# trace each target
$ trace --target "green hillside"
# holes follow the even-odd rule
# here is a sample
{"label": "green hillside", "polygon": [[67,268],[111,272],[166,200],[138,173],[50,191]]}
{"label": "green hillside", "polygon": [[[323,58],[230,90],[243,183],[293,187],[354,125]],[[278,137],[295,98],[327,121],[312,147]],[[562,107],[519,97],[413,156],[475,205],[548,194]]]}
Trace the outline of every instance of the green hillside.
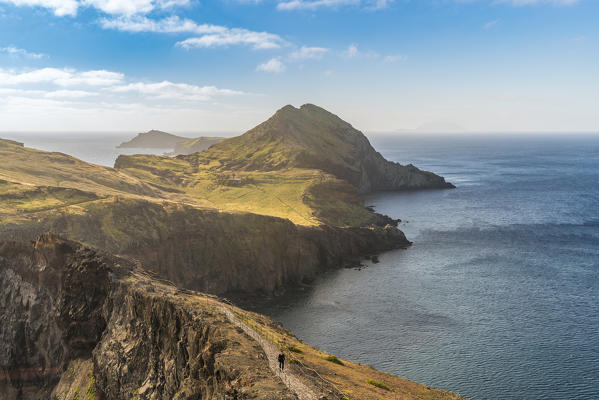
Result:
{"label": "green hillside", "polygon": [[404,190],[454,187],[441,177],[429,172],[422,171],[412,165],[404,166],[387,160],[372,147],[365,135],[335,115],[315,105],[307,104],[298,108],[288,105],[277,111],[271,118],[240,136],[222,142],[213,146],[201,154],[190,155],[187,159],[190,163],[209,166],[219,170],[268,171],[292,168],[318,169],[329,173],[354,185],[362,193],[384,190]]}

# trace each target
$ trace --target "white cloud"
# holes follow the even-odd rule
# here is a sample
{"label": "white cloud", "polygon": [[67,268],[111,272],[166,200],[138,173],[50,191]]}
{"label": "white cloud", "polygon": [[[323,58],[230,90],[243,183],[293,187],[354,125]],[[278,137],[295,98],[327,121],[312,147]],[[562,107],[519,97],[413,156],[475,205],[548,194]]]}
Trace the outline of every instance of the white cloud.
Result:
{"label": "white cloud", "polygon": [[403,55],[399,54],[395,54],[397,55],[388,55],[383,58],[383,62],[388,63],[392,63],[405,60],[407,57]]}
{"label": "white cloud", "polygon": [[379,9],[387,7],[393,0],[285,0],[279,2],[277,5],[277,9],[282,10],[315,10],[321,8],[339,8],[345,6],[358,6],[370,9]]}
{"label": "white cloud", "polygon": [[58,90],[54,91],[51,91],[44,93],[44,97],[49,98],[78,99],[88,97],[96,96],[100,94],[96,92],[85,91],[81,90]]}
{"label": "white cloud", "polygon": [[277,58],[273,58],[268,61],[264,63],[257,66],[256,70],[259,71],[273,73],[279,73],[283,72],[286,68],[286,67],[280,59]]}
{"label": "white cloud", "polygon": [[[17,72],[13,70],[0,70],[0,93],[4,96],[29,97],[56,99],[82,99],[94,96],[100,96],[105,99],[110,97],[140,95],[144,96],[150,100],[187,101],[205,101],[217,96],[241,95],[246,93],[240,91],[218,88],[214,86],[200,86],[184,83],[176,83],[168,81],[156,82],[148,82],[132,81],[128,79],[121,73],[103,70],[77,71],[73,69],[44,68],[23,72]],[[71,89],[49,89],[48,85],[54,85],[60,87],[71,87]]]}
{"label": "white cloud", "polygon": [[197,48],[204,48],[219,47],[233,45],[248,45],[255,49],[259,50],[280,48],[285,42],[277,35],[266,32],[257,32],[239,28],[228,28],[219,32],[207,34],[197,37],[190,38],[176,43],[177,45],[186,49]]}
{"label": "white cloud", "polygon": [[142,16],[134,16],[132,17],[104,18],[100,20],[101,26],[106,29],[113,29],[122,31],[133,32],[175,33],[195,33],[199,34],[214,33],[219,33],[226,32],[228,28],[221,26],[206,24],[199,24],[189,19],[182,19],[177,16],[173,16],[157,20],[152,19]]}
{"label": "white cloud", "polygon": [[343,53],[345,57],[351,58],[355,57],[359,55],[359,51],[356,45],[355,44],[351,44]]}
{"label": "white cloud", "polygon": [[0,0],[1,3],[8,3],[17,6],[42,7],[52,10],[56,16],[75,16],[80,7],[93,7],[105,13],[110,14],[131,15],[148,13],[155,10],[171,8],[177,6],[185,6],[189,4],[191,0]]}
{"label": "white cloud", "polygon": [[317,47],[312,47],[302,46],[299,50],[295,51],[290,54],[290,58],[293,60],[319,59],[320,59],[329,51],[327,48]]}
{"label": "white cloud", "polygon": [[108,14],[121,14],[125,15],[144,14],[152,11],[155,7],[154,0],[83,0],[82,4],[94,7]]}
{"label": "white cloud", "polygon": [[61,86],[87,85],[92,86],[105,86],[119,83],[124,78],[123,74],[104,70],[96,70],[81,72],[71,69],[44,68],[23,72],[16,72],[12,70],[6,70],[0,69],[0,85],[12,85],[42,83],[50,83]]}
{"label": "white cloud", "polygon": [[[351,44],[344,50],[340,53],[343,58],[350,59],[356,58],[365,59],[381,59],[381,55],[375,51],[369,50],[360,50],[356,44]],[[401,60],[403,56],[399,55],[391,55],[382,58],[384,62],[392,62]]]}
{"label": "white cloud", "polygon": [[205,48],[234,45],[248,45],[255,49],[272,49],[280,47],[286,43],[280,36],[266,32],[257,32],[239,28],[230,28],[223,26],[208,24],[199,24],[189,19],[182,19],[176,16],[155,20],[142,16],[122,17],[109,19],[105,18],[100,20],[101,26],[106,29],[114,29],[122,31],[133,32],[176,33],[191,33],[201,35],[180,41],[175,45],[188,49],[201,47]]}
{"label": "white cloud", "polygon": [[214,86],[199,86],[182,83],[175,83],[167,81],[153,83],[137,82],[110,88],[111,91],[117,93],[136,92],[140,94],[151,96],[158,99],[166,99],[192,101],[204,101],[218,95],[240,95],[244,92],[227,89],[221,89]]}
{"label": "white cloud", "polygon": [[0,53],[6,53],[12,56],[18,56],[35,59],[40,59],[44,57],[45,57],[45,55],[41,53],[36,53],[30,52],[24,49],[18,48],[13,46],[10,46],[6,47],[0,48]]}
{"label": "white cloud", "polygon": [[490,29],[497,25],[498,24],[500,20],[498,19],[493,20],[489,21],[483,25],[483,28],[486,29]]}
{"label": "white cloud", "polygon": [[191,4],[190,0],[158,0],[156,2],[159,8],[164,9],[169,9],[175,7],[181,7],[188,6]]}
{"label": "white cloud", "polygon": [[[67,130],[88,130],[92,127],[103,127],[103,129],[136,129],[140,126],[164,126],[170,129],[189,129],[193,126],[206,126],[201,122],[211,120],[211,128],[221,129],[228,124],[240,123],[227,118],[223,109],[233,106],[235,99],[246,93],[208,85],[202,86],[186,83],[177,83],[168,81],[156,82],[140,82],[118,73],[107,71],[79,71],[69,68],[43,68],[29,71],[0,70],[0,120],[7,129],[24,130],[32,129],[41,130],[56,129]],[[227,105],[208,110],[216,100],[223,97],[231,100]],[[256,118],[247,114],[245,121],[249,124],[248,118]]]}
{"label": "white cloud", "polygon": [[55,83],[62,86],[86,85],[97,86],[105,86],[115,84],[120,82],[124,79],[124,75],[121,73],[102,70],[93,70],[79,73],[71,73],[68,77],[57,79]]}
{"label": "white cloud", "polygon": [[79,2],[76,0],[0,0],[0,2],[12,4],[16,6],[20,6],[39,7],[46,8],[52,10],[56,16],[73,16],[77,14],[77,10],[79,6]]}

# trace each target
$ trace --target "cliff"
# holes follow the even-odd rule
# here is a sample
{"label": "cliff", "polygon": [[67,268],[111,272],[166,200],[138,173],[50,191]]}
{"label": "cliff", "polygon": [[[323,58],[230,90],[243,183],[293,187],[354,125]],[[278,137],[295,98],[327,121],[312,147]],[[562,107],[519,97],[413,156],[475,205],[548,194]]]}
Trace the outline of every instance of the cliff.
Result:
{"label": "cliff", "polygon": [[183,287],[221,295],[236,292],[249,294],[262,293],[269,294],[280,293],[288,286],[311,280],[324,271],[346,265],[357,265],[363,256],[397,248],[407,247],[410,243],[396,227],[387,224],[391,221],[381,217],[378,225],[362,227],[298,226],[285,219],[246,213],[223,213],[167,203],[163,204],[131,199],[117,199],[96,202],[84,209],[80,206],[71,211],[67,209],[60,213],[34,214],[28,219],[23,218],[16,223],[0,223],[0,237],[31,241],[44,232],[56,232],[68,238],[139,260],[149,269]]}
{"label": "cliff", "polygon": [[[399,399],[460,399],[454,394],[432,389],[349,361],[329,362],[330,356],[301,342],[267,318],[226,304],[211,296],[179,289],[148,274],[131,262],[46,234],[34,242],[0,242],[0,328],[0,400],[59,399],[113,400],[128,399],[263,399],[267,400],[318,399],[378,400],[384,396]],[[283,373],[277,371],[274,358],[279,351],[287,353],[288,365]]]}
{"label": "cliff", "polygon": [[[0,140],[0,154],[6,161],[0,168],[0,231],[4,238],[31,240],[45,232],[54,232],[95,247],[139,259],[148,268],[184,287],[219,294],[235,292],[277,294],[287,286],[311,280],[320,272],[345,265],[356,265],[364,255],[409,246],[409,242],[393,221],[366,209],[356,187],[326,171],[294,167],[266,170],[242,171],[222,153],[227,140],[202,153],[172,158],[148,155],[119,157],[113,169],[89,164],[64,154],[43,152]],[[280,139],[295,136],[307,143],[323,136],[305,133],[311,129],[341,132],[344,139],[355,137],[350,147],[339,145],[338,151],[329,153],[333,164],[356,150],[355,142],[367,147],[369,141],[347,124],[323,110],[304,105],[300,110],[287,107],[279,111],[266,125],[288,123],[292,128],[287,131],[274,130],[262,154],[269,157],[282,157]],[[284,156],[290,166],[298,160],[291,153]],[[309,122],[306,129],[293,128],[296,123],[302,127],[305,120]],[[265,144],[264,135],[260,134],[254,141]],[[264,160],[256,155],[239,160]],[[318,148],[318,142],[302,149]],[[257,134],[251,130],[244,140]]]}
{"label": "cliff", "polygon": [[[233,292],[279,294],[286,286],[313,279],[321,271],[346,265],[355,265],[364,255],[409,245],[403,233],[394,226],[394,221],[366,210],[360,197],[351,185],[318,171],[297,170],[273,173],[257,173],[244,177],[248,182],[230,184],[219,176],[202,171],[193,172],[190,165],[180,160],[160,157],[152,159],[154,175],[145,174],[133,163],[119,170],[93,165],[63,154],[38,151],[0,140],[0,153],[5,161],[0,167],[0,209],[0,237],[31,241],[44,232],[53,232],[98,248],[140,259],[149,268],[185,287],[221,294]],[[137,156],[124,161],[138,161]]]}
{"label": "cliff", "polygon": [[180,142],[188,140],[190,138],[175,135],[157,130],[152,130],[143,133],[139,133],[134,138],[126,142],[121,143],[117,148],[137,148],[172,149]]}
{"label": "cliff", "polygon": [[[68,393],[74,398],[99,399],[220,399],[236,390],[246,396],[241,398],[268,399],[296,399],[280,380],[273,379],[265,358],[255,343],[231,326],[216,306],[201,303],[191,296],[180,295],[176,288],[162,284],[134,270],[131,263],[46,235],[33,244],[0,242],[0,300],[2,308],[0,331],[0,399],[64,399]],[[84,387],[72,387],[77,382],[86,382]]]}

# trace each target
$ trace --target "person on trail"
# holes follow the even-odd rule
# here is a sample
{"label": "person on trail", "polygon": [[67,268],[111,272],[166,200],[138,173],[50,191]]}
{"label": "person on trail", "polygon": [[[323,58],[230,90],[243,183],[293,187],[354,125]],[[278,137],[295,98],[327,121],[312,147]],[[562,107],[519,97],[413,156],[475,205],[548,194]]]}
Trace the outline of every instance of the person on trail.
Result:
{"label": "person on trail", "polygon": [[282,372],[284,370],[285,356],[282,352],[278,355],[279,367]]}

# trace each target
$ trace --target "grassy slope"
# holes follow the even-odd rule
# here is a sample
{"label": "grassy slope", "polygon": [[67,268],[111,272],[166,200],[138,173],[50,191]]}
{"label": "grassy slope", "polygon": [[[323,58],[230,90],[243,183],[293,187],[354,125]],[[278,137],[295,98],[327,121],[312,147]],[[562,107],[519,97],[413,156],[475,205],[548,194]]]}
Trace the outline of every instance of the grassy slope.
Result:
{"label": "grassy slope", "polygon": [[177,154],[189,154],[205,150],[211,146],[224,140],[226,138],[218,137],[209,137],[203,136],[197,138],[185,140],[177,143],[174,148],[174,152]]}
{"label": "grassy slope", "polygon": [[273,117],[242,135],[219,143],[202,153],[191,155],[190,158],[195,158],[197,163],[208,163],[212,160],[220,160],[219,169],[271,170],[289,167],[305,167],[300,158],[308,154],[312,158],[325,160],[329,163],[359,173],[360,164],[355,144],[365,137],[349,124],[324,110],[312,105],[306,105],[299,109],[289,106],[284,107],[275,113]]}
{"label": "grassy slope", "polygon": [[44,211],[97,200],[102,197],[94,193],[86,192],[71,188],[66,188],[43,186],[35,186],[9,182],[0,179],[0,216],[26,213]]}
{"label": "grassy slope", "polygon": [[[451,392],[434,389],[424,385],[377,370],[370,366],[334,358],[343,365],[327,360],[330,355],[301,341],[268,317],[241,309],[224,303],[217,297],[193,291],[176,289],[167,282],[156,280],[144,272],[133,272],[127,279],[130,283],[142,287],[151,287],[151,290],[143,290],[148,293],[156,293],[163,297],[168,296],[169,300],[181,307],[215,317],[214,324],[229,327],[220,331],[224,336],[233,335],[235,340],[240,340],[236,329],[228,322],[219,309],[224,306],[230,308],[239,319],[256,331],[259,335],[278,346],[286,355],[288,368],[293,368],[294,372],[318,383],[329,382],[348,400],[459,400],[464,398]],[[245,350],[253,346],[245,344],[241,348]],[[246,340],[250,338],[242,335]]]}
{"label": "grassy slope", "polygon": [[47,186],[69,188],[105,195],[113,195],[160,196],[160,191],[133,177],[110,168],[87,163],[62,153],[42,151],[25,147],[10,141],[0,140],[0,179],[10,182],[36,186]]}
{"label": "grassy slope", "polygon": [[[323,223],[340,226],[355,226],[369,223],[373,216],[363,208],[362,200],[352,186],[335,177],[349,174],[359,176],[361,167],[359,149],[363,146],[369,146],[367,139],[350,125],[332,114],[315,106],[307,105],[299,109],[287,106],[278,111],[273,117],[242,135],[216,144],[203,152],[169,159],[165,157],[150,155],[120,156],[116,164],[117,169],[159,186],[183,191],[206,206],[213,207],[223,211],[244,211],[286,218],[297,224],[312,225]],[[303,168],[306,159],[327,161],[320,168]],[[241,178],[239,182],[227,181],[230,177]],[[320,161],[309,161],[318,167]]]}
{"label": "grassy slope", "polygon": [[[286,218],[299,225],[316,225],[324,223],[335,225],[360,225],[368,222],[373,216],[363,208],[361,199],[355,195],[353,188],[330,175],[317,170],[287,169],[279,171],[242,171],[234,173],[212,169],[214,163],[202,164],[192,164],[189,158],[181,157],[172,158],[148,155],[126,157],[121,169],[116,169],[90,164],[64,154],[41,151],[24,147],[14,142],[0,140],[0,158],[3,162],[0,166],[0,215],[4,217],[2,223],[17,222],[35,212],[35,218],[44,218],[44,210],[50,217],[57,210],[69,213],[85,213],[97,207],[110,207],[110,203],[102,200],[118,197],[157,202],[169,202],[185,204],[197,208],[211,208],[226,212],[248,212]],[[241,181],[229,180],[233,176]],[[316,195],[315,187],[321,188]]]}
{"label": "grassy slope", "polygon": [[[221,162],[212,160],[204,163],[197,163],[195,156],[189,157],[182,156],[173,158],[151,155],[138,155],[132,156],[120,157],[116,164],[119,170],[160,187],[181,192],[205,206],[225,211],[241,211],[286,218],[297,224],[304,225],[315,225],[323,223],[342,226],[347,225],[355,226],[368,223],[373,216],[364,209],[362,200],[351,186],[327,173],[317,170],[291,168],[269,171],[232,171],[220,168]],[[320,188],[317,194],[316,187]]]}
{"label": "grassy slope", "polygon": [[457,400],[463,398],[453,393],[435,389],[412,381],[379,371],[370,366],[339,359],[318,349],[304,343],[288,331],[265,316],[233,307],[233,310],[243,322],[250,326],[262,336],[278,346],[286,355],[289,367],[301,372],[315,379],[323,379],[333,384],[348,400],[379,400],[383,399],[404,400]]}

